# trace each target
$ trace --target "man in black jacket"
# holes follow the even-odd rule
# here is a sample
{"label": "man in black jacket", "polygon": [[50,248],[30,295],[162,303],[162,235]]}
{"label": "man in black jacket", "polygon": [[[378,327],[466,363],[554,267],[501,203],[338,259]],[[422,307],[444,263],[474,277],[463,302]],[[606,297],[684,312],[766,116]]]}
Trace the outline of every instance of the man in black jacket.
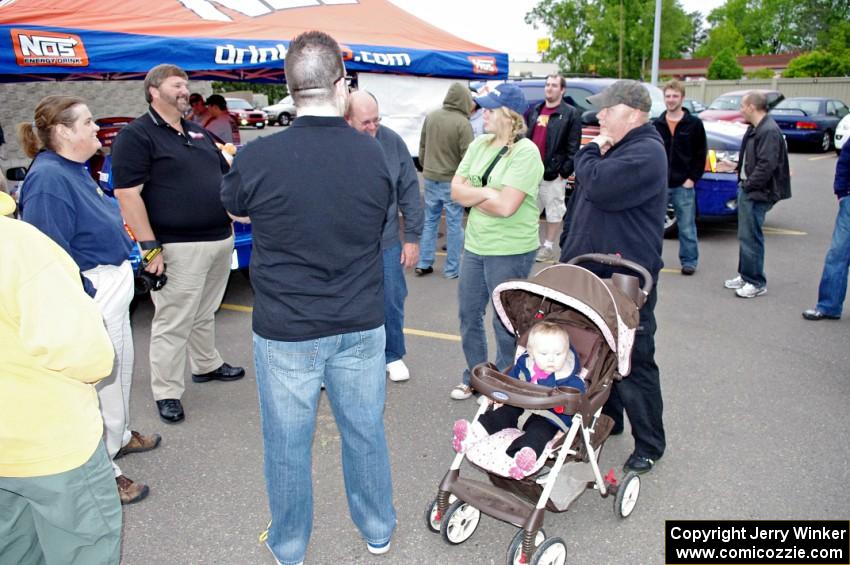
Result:
{"label": "man in black jacket", "polygon": [[654,124],[664,143],[668,159],[668,182],[669,202],[673,207],[677,221],[681,270],[682,275],[694,275],[698,261],[698,245],[695,219],[696,211],[695,184],[703,175],[707,150],[705,131],[701,120],[693,116],[682,106],[686,89],[682,83],[674,79],[667,83],[664,88],[666,111],[655,120]]}
{"label": "man in black jacket", "polygon": [[742,98],[740,109],[750,126],[746,131],[739,156],[738,207],[738,227],[739,251],[738,276],[725,281],[724,287],[735,290],[737,296],[743,298],[753,298],[766,293],[766,277],[764,271],[764,239],[762,229],[766,214],[776,202],[791,197],[789,164],[786,144],[779,127],[767,113],[768,109],[765,95],[758,91],[751,91]]}
{"label": "man in black jacket", "polygon": [[[624,471],[648,472],[665,451],[666,441],[662,415],[663,407],[659,369],[654,359],[656,322],[654,312],[659,274],[663,265],[662,256],[663,228],[667,199],[667,164],[662,140],[649,120],[651,99],[645,87],[637,81],[621,80],[587,99],[599,109],[600,134],[581,149],[575,159],[576,186],[565,221],[569,228],[561,236],[561,261],[566,262],[574,257],[587,253],[617,254],[642,266],[648,271],[656,284],[640,311],[640,320],[632,350],[630,375],[615,383],[603,412],[615,421],[613,434],[622,433],[624,424],[623,410],[628,416],[635,444],[634,451],[624,465]],[[586,267],[603,277],[611,276],[611,268],[597,263],[585,263]]]}
{"label": "man in black jacket", "polygon": [[546,213],[546,223],[544,239],[536,257],[536,261],[552,261],[557,258],[554,249],[554,241],[566,210],[565,199],[566,179],[572,175],[574,167],[574,157],[580,146],[581,136],[581,118],[578,110],[566,103],[563,98],[566,87],[566,80],[558,74],[547,75],[544,93],[544,101],[532,108],[527,117],[527,136],[538,146],[544,166],[544,176],[539,186],[538,201],[539,210]]}

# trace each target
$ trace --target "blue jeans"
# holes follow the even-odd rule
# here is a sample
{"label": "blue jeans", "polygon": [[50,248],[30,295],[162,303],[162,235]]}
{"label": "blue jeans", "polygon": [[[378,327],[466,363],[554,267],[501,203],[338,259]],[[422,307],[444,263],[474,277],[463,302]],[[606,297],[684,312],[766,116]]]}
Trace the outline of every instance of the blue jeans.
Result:
{"label": "blue jeans", "polygon": [[673,207],[677,221],[680,263],[682,267],[689,266],[696,268],[698,263],[698,250],[697,233],[695,220],[696,208],[695,189],[681,186],[669,188],[669,200]]}
{"label": "blue jeans", "polygon": [[264,446],[264,468],[272,521],[267,544],[282,564],[295,564],[304,559],[311,532],[313,515],[311,454],[318,402],[323,382],[341,436],[342,465],[350,515],[367,542],[378,545],[386,543],[392,535],[396,521],[392,500],[391,473],[383,419],[385,388],[385,329],[381,326],[372,330],[348,333],[300,342],[271,341],[254,334],[253,342]]}
{"label": "blue jeans", "polygon": [[[488,361],[488,349],[484,323],[486,308],[490,302],[494,288],[506,280],[514,278],[525,279],[530,274],[535,258],[537,249],[523,254],[503,256],[483,256],[465,250],[462,262],[458,294],[461,341],[467,367],[463,373],[463,384],[469,384],[471,370],[477,365]],[[505,328],[495,311],[492,320],[497,345],[496,364],[501,371],[512,365],[516,346],[516,338]]]}
{"label": "blue jeans", "polygon": [[406,352],[403,332],[404,318],[404,304],[407,293],[406,283],[402,266],[400,262],[402,244],[398,243],[393,246],[383,250],[385,323],[386,339],[385,353],[387,364],[402,359]]}
{"label": "blue jeans", "polygon": [[846,295],[848,279],[848,268],[850,268],[850,198],[844,196],[839,202],[839,209],[836,220],[830,247],[826,255],[822,276],[819,287],[817,309],[830,316],[838,316],[842,314],[843,305]]}
{"label": "blue jeans", "polygon": [[464,236],[463,221],[463,206],[452,201],[450,193],[450,183],[430,180],[425,178],[425,214],[423,230],[420,242],[420,255],[417,268],[427,268],[432,266],[435,259],[437,234],[443,207],[446,211],[447,241],[447,256],[444,267],[444,275],[450,278],[456,277],[458,273]]}
{"label": "blue jeans", "polygon": [[764,271],[764,238],[762,229],[766,214],[772,207],[774,203],[764,202],[758,202],[751,200],[739,186],[737,199],[738,205],[738,222],[739,256],[738,271],[743,280],[758,287],[766,286],[766,277]]}

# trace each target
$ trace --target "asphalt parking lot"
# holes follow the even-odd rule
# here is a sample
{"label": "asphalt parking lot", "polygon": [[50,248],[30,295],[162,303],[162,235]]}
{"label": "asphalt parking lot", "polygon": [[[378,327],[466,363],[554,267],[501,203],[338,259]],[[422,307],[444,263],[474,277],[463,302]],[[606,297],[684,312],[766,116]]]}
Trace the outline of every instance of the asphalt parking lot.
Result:
{"label": "asphalt parking lot", "polygon": [[[564,514],[546,514],[546,534],[566,539],[570,564],[600,563],[646,565],[663,563],[665,519],[848,519],[850,470],[847,440],[850,429],[850,349],[847,344],[850,316],[840,321],[805,322],[799,313],[814,305],[823,257],[829,242],[837,206],[831,189],[836,155],[792,153],[793,199],[778,204],[768,215],[766,233],[768,294],[752,300],[738,299],[721,284],[736,273],[737,247],[734,223],[701,224],[699,270],[693,278],[679,275],[676,240],[664,242],[665,269],[659,284],[657,351],[664,393],[668,451],[644,481],[636,510],[626,521],[615,516],[611,501],[589,490]],[[151,485],[147,500],[124,508],[123,564],[180,564],[266,565],[275,562],[257,537],[269,521],[262,467],[262,447],[251,348],[251,289],[246,277],[234,272],[217,321],[217,342],[225,361],[249,368],[246,378],[233,383],[188,384],[183,400],[187,416],[183,424],[169,425],[159,421],[149,387],[148,350],[151,305],[143,302],[133,316],[136,357],[132,403],[132,428],[164,435],[161,448],[120,460],[126,475]],[[451,460],[451,424],[456,418],[473,416],[475,403],[450,400],[448,394],[463,369],[456,309],[456,282],[441,278],[439,261],[435,274],[420,278],[409,274],[406,325],[410,382],[387,384],[386,421],[399,526],[388,555],[371,557],[349,518],[342,485],[338,434],[326,402],[321,405],[314,442],[315,520],[306,563],[423,564],[501,564],[515,528],[484,516],[470,541],[453,547],[425,528],[423,514]],[[618,471],[633,447],[629,433],[609,439],[600,459],[603,473],[613,467]]]}

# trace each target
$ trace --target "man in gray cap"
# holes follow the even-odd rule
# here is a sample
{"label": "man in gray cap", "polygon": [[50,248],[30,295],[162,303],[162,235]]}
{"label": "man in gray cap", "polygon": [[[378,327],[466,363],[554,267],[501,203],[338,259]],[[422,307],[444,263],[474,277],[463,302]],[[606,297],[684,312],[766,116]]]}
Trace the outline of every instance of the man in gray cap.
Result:
{"label": "man in gray cap", "polygon": [[[663,408],[658,367],[654,359],[655,308],[658,276],[663,264],[661,257],[664,219],[667,201],[667,157],[661,137],[648,119],[652,101],[646,88],[637,81],[620,80],[587,100],[599,109],[600,134],[581,149],[575,159],[576,189],[571,199],[560,244],[562,262],[585,253],[617,254],[646,268],[656,284],[640,312],[640,321],[632,353],[632,370],[630,375],[615,384],[603,412],[615,420],[613,435],[623,431],[623,410],[628,416],[635,443],[634,451],[623,466],[625,471],[648,472],[663,454],[666,446],[662,415]],[[609,277],[614,270],[602,264],[584,264],[602,277]]]}

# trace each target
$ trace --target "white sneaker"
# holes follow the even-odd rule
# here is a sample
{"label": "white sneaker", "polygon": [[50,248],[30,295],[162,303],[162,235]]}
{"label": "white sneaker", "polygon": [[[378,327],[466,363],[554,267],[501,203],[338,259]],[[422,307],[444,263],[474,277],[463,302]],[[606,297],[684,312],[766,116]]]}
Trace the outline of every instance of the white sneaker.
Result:
{"label": "white sneaker", "polygon": [[381,555],[386,553],[390,550],[391,542],[387,541],[384,545],[374,545],[367,542],[367,548],[369,552],[374,555]]}
{"label": "white sneaker", "polygon": [[535,260],[537,262],[553,262],[556,260],[555,251],[553,247],[548,247],[544,245],[541,245],[536,255]]}
{"label": "white sneaker", "polygon": [[724,287],[728,289],[739,289],[743,288],[746,283],[745,282],[740,275],[732,279],[726,280],[724,283]]}
{"label": "white sneaker", "polygon": [[410,376],[409,370],[403,361],[400,359],[387,364],[386,367],[390,380],[394,382],[399,382],[408,380]]}
{"label": "white sneaker", "polygon": [[754,298],[762,295],[766,293],[766,286],[757,286],[750,283],[746,283],[740,288],[735,291],[737,296],[743,298]]}
{"label": "white sneaker", "polygon": [[469,385],[459,384],[452,389],[450,393],[451,398],[457,400],[464,400],[470,398],[472,395],[472,390]]}

